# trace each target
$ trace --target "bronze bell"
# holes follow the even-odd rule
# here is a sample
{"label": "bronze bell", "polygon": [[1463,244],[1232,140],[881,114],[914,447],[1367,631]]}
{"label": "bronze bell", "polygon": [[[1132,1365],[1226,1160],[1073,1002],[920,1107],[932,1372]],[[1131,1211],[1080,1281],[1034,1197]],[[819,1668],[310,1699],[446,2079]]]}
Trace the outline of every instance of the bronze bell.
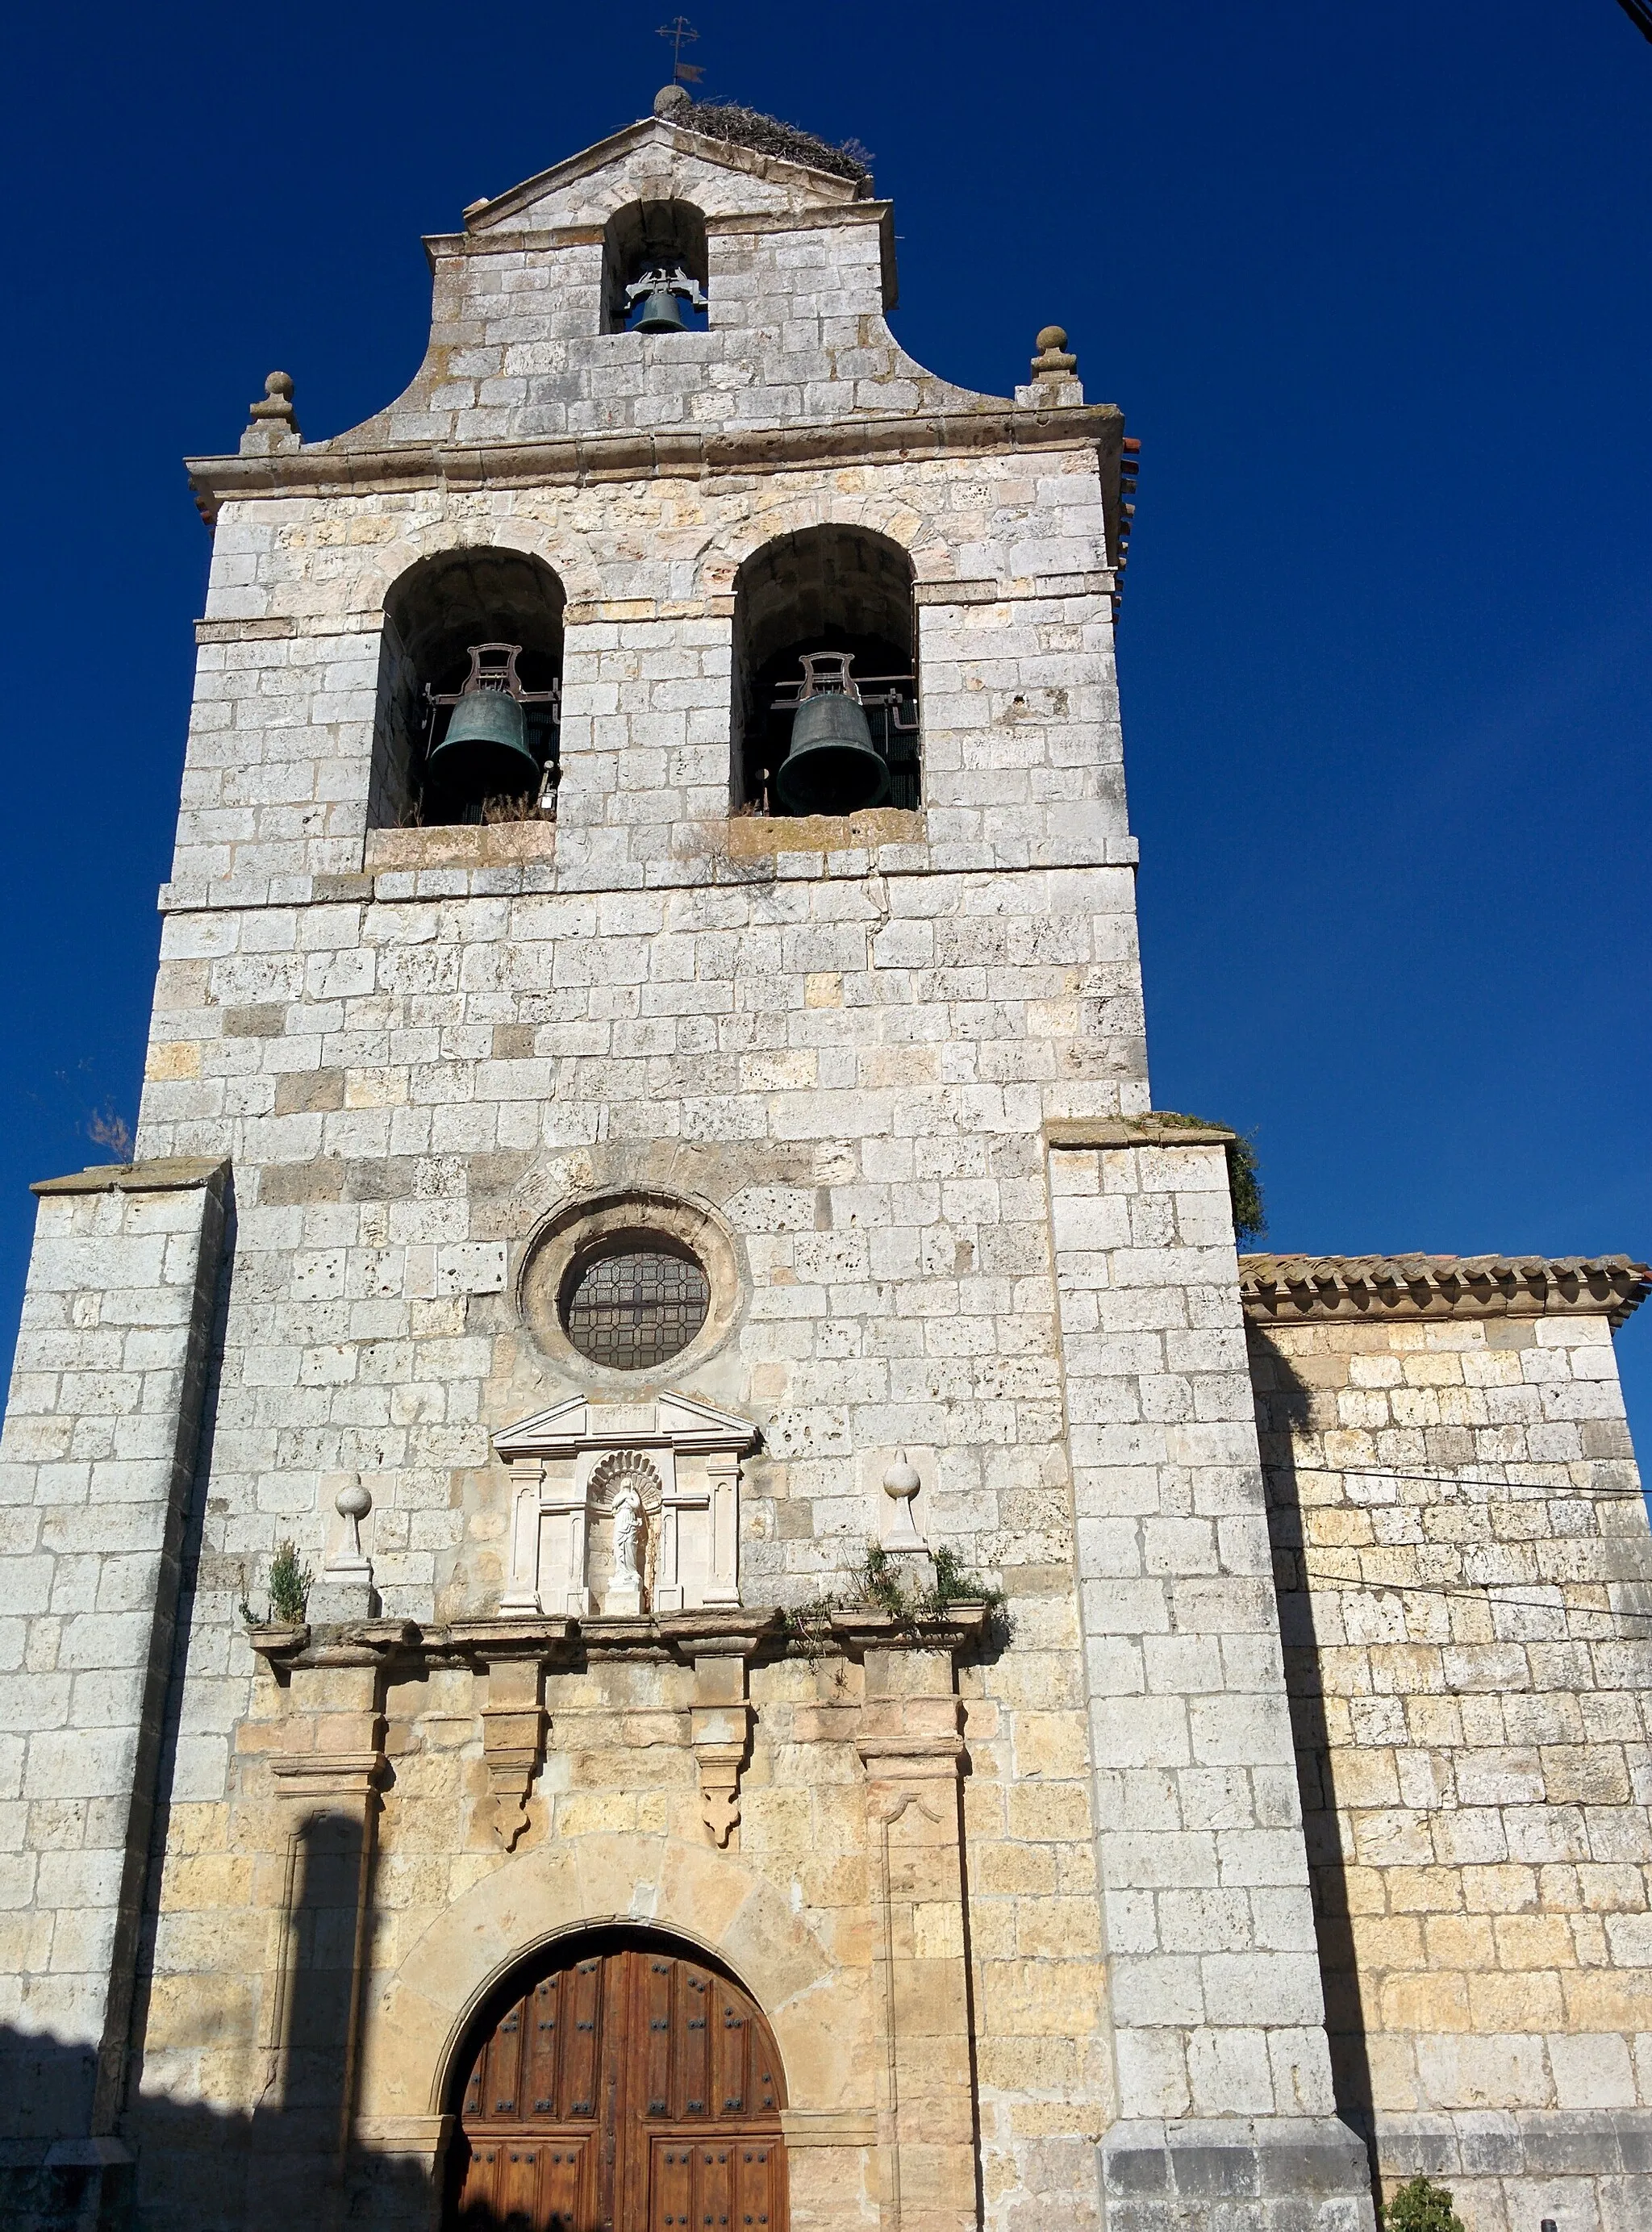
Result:
{"label": "bronze bell", "polygon": [[678,333],[688,330],[677,295],[670,289],[661,287],[650,291],[643,300],[642,314],[632,330],[644,333]]}
{"label": "bronze bell", "polygon": [[515,795],[539,786],[541,770],[528,743],[526,714],[522,703],[497,690],[483,690],[459,698],[443,740],[430,755],[427,765],[430,779],[446,790],[460,791],[473,803],[495,795]]}
{"label": "bronze bell", "polygon": [[844,815],[881,805],[889,793],[887,762],[873,744],[869,723],[850,672],[850,654],[816,654],[803,657],[804,677],[787,754],[778,772],[776,787],[782,807],[790,814]]}
{"label": "bronze bell", "polygon": [[554,701],[554,692],[524,691],[515,674],[519,645],[488,644],[470,647],[470,672],[456,698],[431,698],[432,707],[447,703],[454,707],[444,734],[431,750],[426,763],[427,782],[441,794],[462,807],[479,807],[490,797],[517,797],[540,788],[543,770],[529,743],[525,702]]}
{"label": "bronze bell", "polygon": [[707,309],[707,300],[697,282],[674,260],[657,263],[624,289],[626,315],[641,302],[641,315],[629,330],[644,333],[671,334],[692,330],[683,312],[685,302],[699,313]]}

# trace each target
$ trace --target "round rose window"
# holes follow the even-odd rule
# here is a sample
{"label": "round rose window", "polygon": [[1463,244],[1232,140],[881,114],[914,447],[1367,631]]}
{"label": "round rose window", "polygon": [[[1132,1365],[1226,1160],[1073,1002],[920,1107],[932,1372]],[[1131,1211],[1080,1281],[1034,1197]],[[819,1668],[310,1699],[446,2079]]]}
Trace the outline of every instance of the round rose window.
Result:
{"label": "round rose window", "polygon": [[710,1297],[708,1280],[700,1264],[689,1256],[632,1241],[575,1264],[562,1314],[563,1327],[573,1346],[592,1361],[616,1370],[638,1371],[657,1366],[686,1348],[700,1332],[708,1314]]}

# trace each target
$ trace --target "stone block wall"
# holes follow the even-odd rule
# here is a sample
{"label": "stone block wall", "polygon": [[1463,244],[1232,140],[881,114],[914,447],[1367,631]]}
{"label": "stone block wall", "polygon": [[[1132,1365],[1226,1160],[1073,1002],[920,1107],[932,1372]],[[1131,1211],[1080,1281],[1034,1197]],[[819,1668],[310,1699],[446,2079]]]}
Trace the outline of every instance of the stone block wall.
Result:
{"label": "stone block wall", "polygon": [[[728,1223],[746,1284],[737,1341],[686,1380],[687,1392],[745,1409],[765,1436],[743,1485],[742,1599],[799,1603],[842,1581],[879,1522],[861,1457],[903,1439],[938,1452],[930,1494],[935,1537],[1004,1582],[1015,1625],[1014,1649],[964,1671],[969,1944],[985,2164],[996,2220],[1094,2201],[1086,2152],[1111,2116],[1101,2018],[1085,1729],[1039,1128],[1045,1102],[1140,1097],[1129,879],[1120,869],[870,877],[855,860],[784,854],[773,880],[652,892],[557,892],[545,868],[384,871],[372,901],[169,917],[144,1140],[227,1139],[238,1161],[238,1255],[184,1711],[235,1757],[177,1791],[144,2050],[146,2097],[210,2100],[249,2131],[261,2086],[284,1858],[261,1724],[282,1703],[247,1645],[235,1607],[286,1534],[318,1565],[327,1546],[324,1476],[360,1470],[374,1490],[366,1536],[386,1614],[438,1623],[491,1613],[505,1578],[504,1482],[489,1434],[582,1383],[534,1346],[516,1307],[514,1274],[532,1233],[569,1198],[645,1190],[706,1204]],[[811,1927],[852,1943],[871,1928],[864,1832],[845,1850],[832,1806],[865,1809],[858,1782],[840,1790],[813,1671],[790,1662],[753,1672],[755,1729],[740,1847]],[[442,1671],[424,1705],[389,1693],[394,1777],[380,1823],[375,1913],[390,1967],[502,1856],[470,1820],[483,1767],[473,1677]],[[696,1800],[683,1701],[648,1672],[547,1680],[553,1737],[544,1778],[559,1846],[609,1833],[661,1837]],[[244,1884],[260,1912],[227,1929],[223,1905]],[[433,1294],[424,1260],[479,1270]]]}
{"label": "stone block wall", "polygon": [[1335,2117],[1243,1331],[1234,1278],[1228,1179],[1221,1134],[1154,1139],[1150,1125],[1053,1126],[1050,1184],[1080,1586],[1119,2117],[1102,2151],[1110,2226],[1158,2226],[1221,2194],[1250,2199],[1257,2224],[1356,2223],[1369,2207],[1358,2141]]}
{"label": "stone block wall", "polygon": [[1628,1438],[1611,1345],[1611,1320],[1644,1288],[1632,1267],[1406,1259],[1398,1264],[1296,1267],[1246,1260],[1247,1306],[1339,2105],[1370,2136],[1385,2185],[1425,2170],[1453,2187],[1470,2232],[1520,2232],[1547,2215],[1572,2232],[1623,2232],[1643,2221],[1652,2144],[1652,1541]]}
{"label": "stone block wall", "polygon": [[42,1185],[26,1301],[0,1449],[0,2028],[6,2047],[0,2062],[0,2214],[16,2207],[19,2223],[49,2148],[63,2172],[96,2170],[99,2138],[112,2133],[120,2106],[185,1528],[194,1478],[224,1227],[225,1169],[211,1158],[95,1171]]}
{"label": "stone block wall", "polygon": [[[1093,2144],[1113,2118],[1040,1126],[1046,1113],[1144,1105],[1140,997],[1107,603],[1091,574],[1040,571],[1097,555],[1102,532],[1092,462],[1078,451],[1033,475],[1011,461],[518,494],[483,506],[437,491],[225,509],[258,543],[256,601],[211,617],[203,699],[232,675],[233,710],[211,766],[272,760],[271,799],[225,856],[203,795],[181,821],[141,1119],[145,1152],[220,1142],[238,1172],[236,1265],[182,1713],[205,1750],[175,1792],[145,2018],[139,2133],[152,2208],[165,2212],[202,2147],[256,2164],[297,2127],[270,2104],[309,2080],[278,2060],[291,2008],[285,1899],[309,1863],[275,1758],[308,1722],[252,1655],[236,1608],[285,1535],[318,1567],[328,1547],[327,1476],[359,1470],[374,1496],[364,1536],[385,1618],[439,1627],[495,1614],[507,1573],[507,1483],[489,1436],[586,1383],[524,1323],[517,1280],[535,1234],[572,1200],[638,1192],[690,1203],[722,1221],[741,1271],[735,1337],[674,1385],[752,1418],[763,1437],[742,1483],[742,1601],[797,1606],[844,1582],[883,1518],[868,1450],[933,1450],[925,1523],[1007,1592],[1015,1645],[962,1666],[963,1836],[957,1928],[926,1895],[935,1859],[900,1860],[880,1905],[854,1659],[755,1664],[737,1863],[834,1953],[845,2038],[875,2071],[873,1937],[941,1934],[952,1965],[931,1993],[915,1954],[910,2103],[881,2138],[876,2089],[848,2104],[873,2135],[798,2145],[792,2190],[799,2224],[840,2217],[846,2191],[878,2197],[903,2146],[911,2204],[960,2211],[956,2170],[914,2125],[954,2007],[971,2008],[972,2107],[989,2215],[1005,2228],[1094,2212]],[[651,1880],[705,1852],[685,1670],[651,1662],[545,1675],[550,1747],[517,1850],[499,1850],[483,1730],[487,1682],[450,1659],[384,1692],[389,1767],[375,1826],[367,2007],[431,1959],[446,1918],[565,1858],[593,1883],[600,1852]],[[732,576],[747,548],[828,517],[860,524],[995,570],[964,599],[938,581],[920,608],[937,797],[923,814],[792,826],[728,820]],[[387,584],[417,556],[488,530],[547,557],[568,583],[562,801],[555,829],[368,832],[367,659]],[[364,2018],[362,2138],[389,2208],[428,2171],[437,2039]],[[310,629],[359,646],[349,723],[312,728],[317,768],[353,769],[360,804],[351,871],[304,822],[307,780],[289,749],[314,711]],[[249,2212],[267,2181],[237,2169]]]}

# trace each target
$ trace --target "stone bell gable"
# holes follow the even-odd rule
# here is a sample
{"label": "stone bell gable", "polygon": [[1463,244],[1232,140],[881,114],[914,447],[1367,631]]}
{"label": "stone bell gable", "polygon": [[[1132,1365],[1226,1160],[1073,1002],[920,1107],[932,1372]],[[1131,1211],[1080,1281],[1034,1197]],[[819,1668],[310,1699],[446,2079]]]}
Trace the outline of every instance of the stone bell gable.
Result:
{"label": "stone bell gable", "polygon": [[[626,436],[726,438],[733,430],[762,426],[796,439],[802,425],[854,416],[1002,412],[1006,405],[937,379],[900,348],[885,321],[897,299],[892,204],[871,198],[870,177],[848,178],[696,131],[670,116],[649,120],[465,212],[463,230],[426,238],[436,291],[429,352],[409,389],[385,411],[331,440],[306,445],[317,457],[419,444],[469,444]],[[697,276],[707,302],[704,330],[664,337],[615,330],[630,256],[651,239],[672,245]]]}
{"label": "stone bell gable", "polygon": [[[353,897],[360,873],[486,869],[565,889],[765,878],[777,851],[825,857],[825,833],[768,834],[771,755],[761,738],[790,639],[838,626],[858,647],[862,675],[894,675],[910,763],[884,817],[856,830],[865,849],[953,868],[1019,864],[1130,868],[1136,855],[1124,808],[1110,626],[1129,539],[1127,444],[1116,406],[1086,405],[1069,354],[1045,347],[1012,399],[962,391],[910,360],[888,328],[894,283],[890,207],[860,191],[868,181],[696,131],[673,111],[466,213],[465,230],[431,240],[435,307],[428,356],[405,395],[355,429],[321,441],[301,437],[288,376],[274,373],[236,455],[191,459],[191,484],[216,538],[171,892],[178,904]],[[525,684],[560,693],[555,821],[437,843],[418,782],[427,689],[463,687],[454,655],[502,628],[520,648]],[[627,328],[629,295],[657,263],[680,275],[685,325],[664,333]]]}

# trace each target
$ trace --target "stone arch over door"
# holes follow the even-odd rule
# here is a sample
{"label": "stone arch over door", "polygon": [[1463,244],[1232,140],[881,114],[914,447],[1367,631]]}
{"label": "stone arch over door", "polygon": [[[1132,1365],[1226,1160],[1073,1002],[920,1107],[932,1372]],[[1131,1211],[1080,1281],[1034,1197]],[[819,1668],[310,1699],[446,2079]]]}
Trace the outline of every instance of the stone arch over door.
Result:
{"label": "stone arch over door", "polygon": [[457,2125],[446,2168],[444,2223],[455,2232],[510,2224],[525,2232],[683,2232],[709,2224],[717,2232],[787,2232],[785,2071],[771,2030],[749,1994],[707,1954],[659,1930],[612,1926],[559,1938],[512,1970],[475,2020],[457,2060],[448,2105]]}
{"label": "stone arch over door", "polygon": [[451,2126],[448,2109],[465,2051],[487,2009],[523,1961],[580,1931],[606,1926],[654,1926],[704,1954],[744,1988],[769,2025],[785,2069],[792,2225],[871,2223],[878,2031],[870,1963],[835,1958],[793,1908],[787,1886],[767,1879],[729,1852],[673,1838],[627,1833],[599,1833],[546,1842],[515,1854],[444,1910],[366,1998],[356,2130],[362,2147],[380,2156],[423,2157],[439,2179]]}

